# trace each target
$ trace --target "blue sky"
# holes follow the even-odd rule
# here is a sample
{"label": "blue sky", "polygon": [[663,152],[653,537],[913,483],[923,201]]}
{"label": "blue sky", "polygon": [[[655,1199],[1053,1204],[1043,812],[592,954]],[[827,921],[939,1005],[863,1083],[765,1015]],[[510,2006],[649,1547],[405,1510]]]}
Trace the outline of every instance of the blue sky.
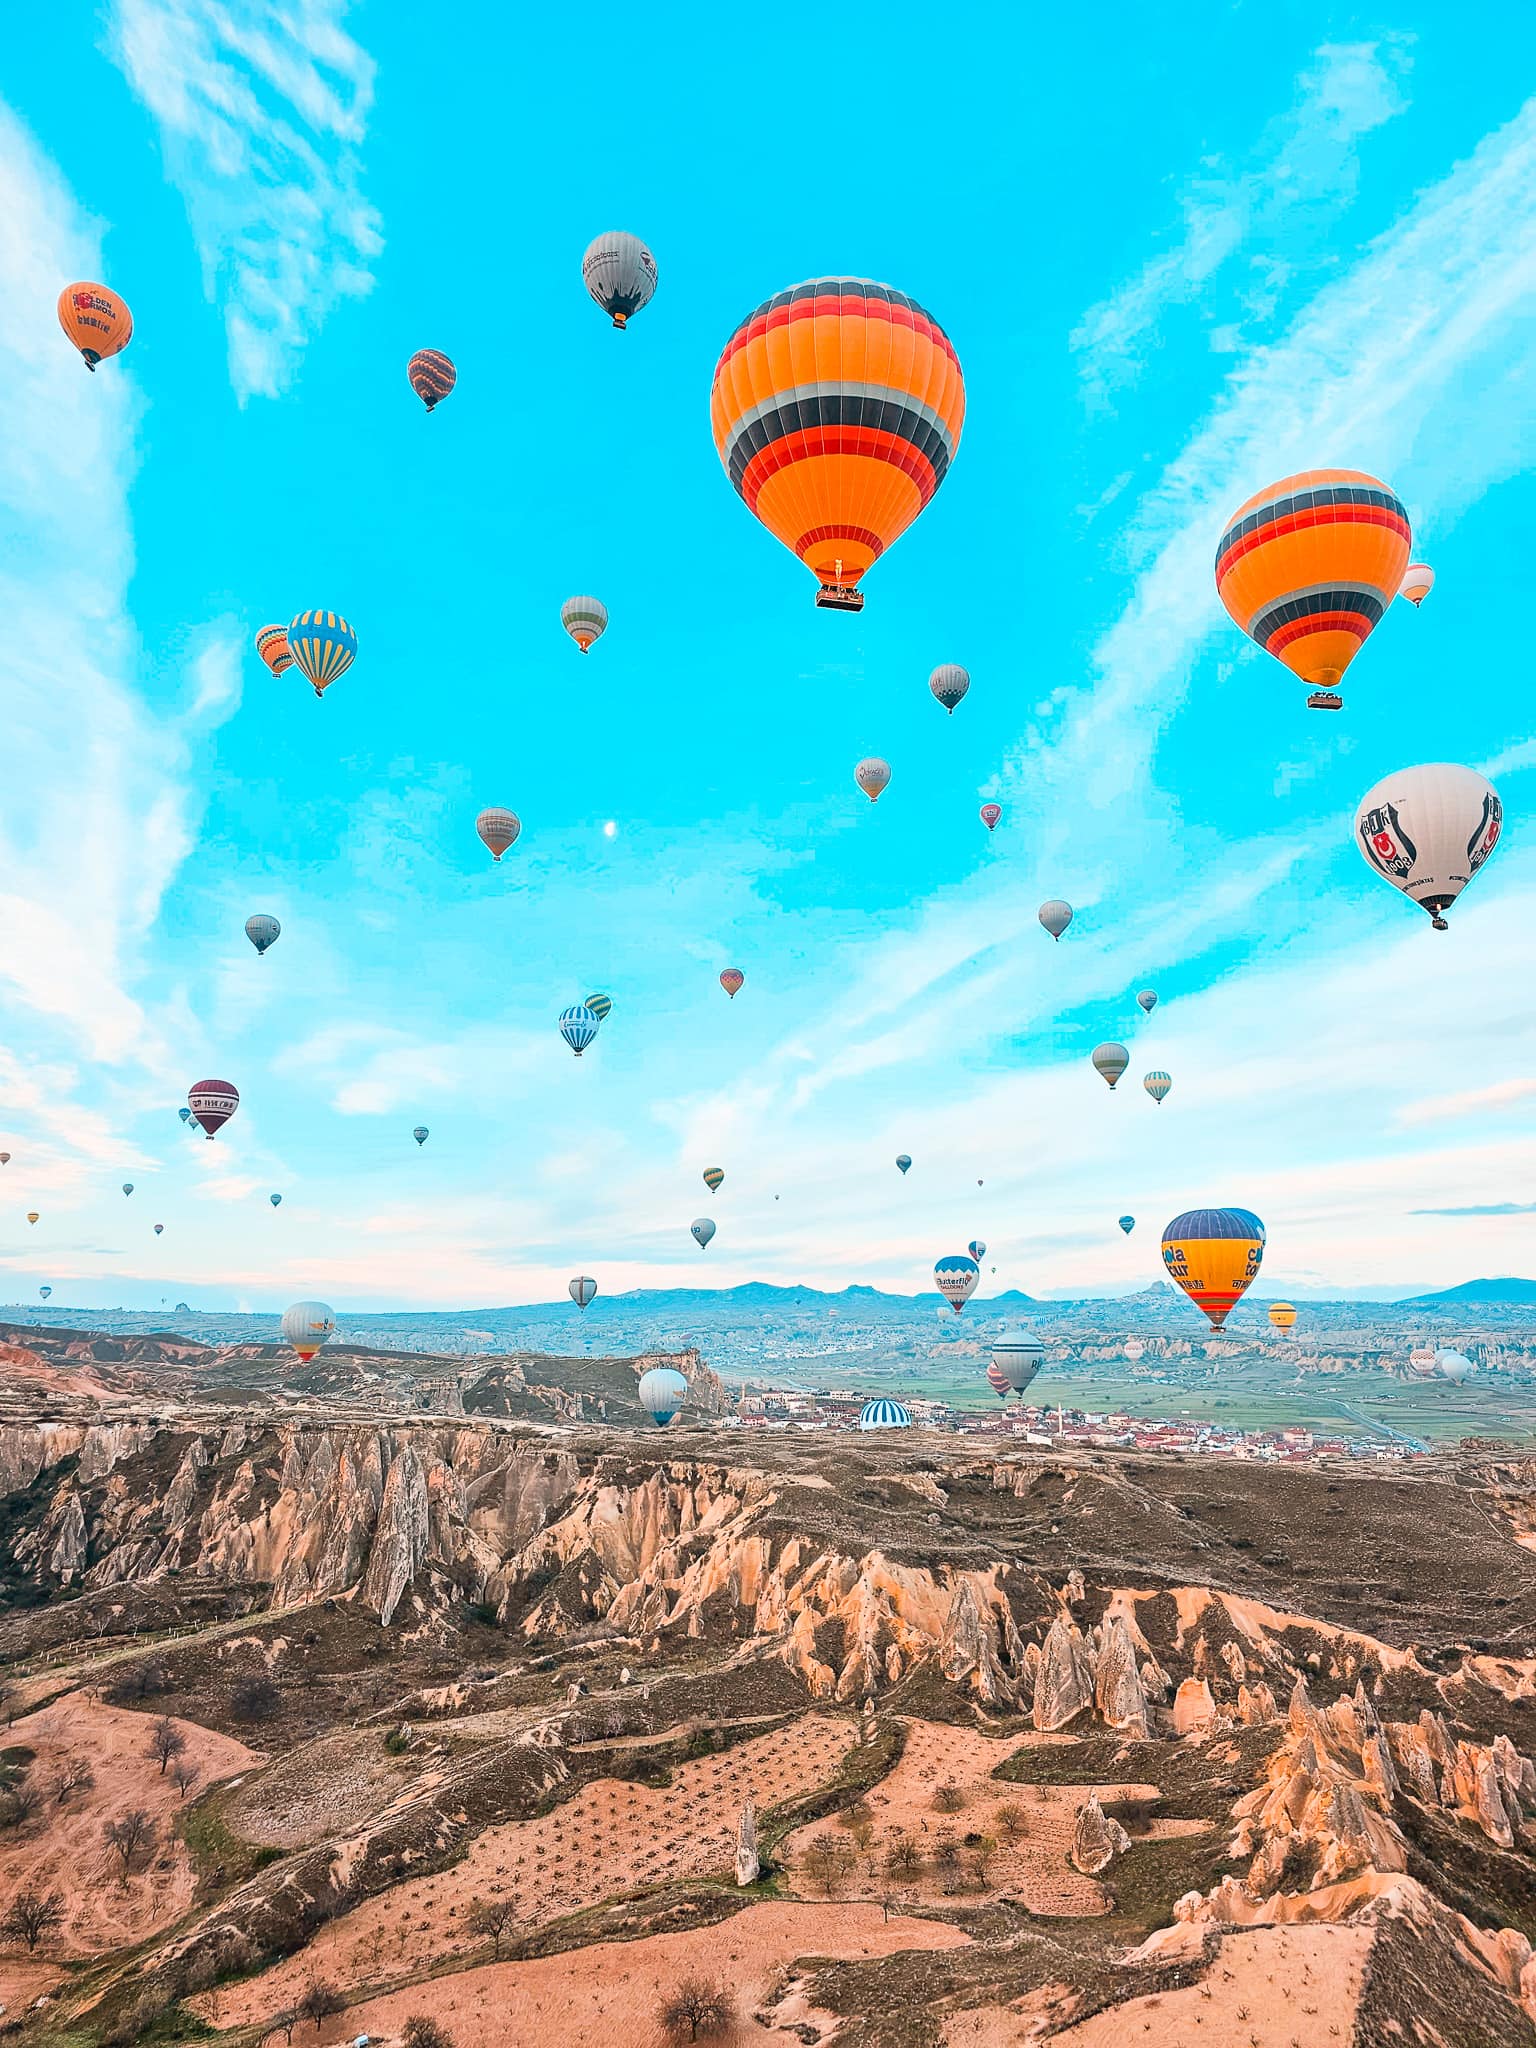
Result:
{"label": "blue sky", "polygon": [[[886,9],[880,45],[928,53],[906,82],[850,67],[848,98],[799,89],[753,19],[595,7],[542,25],[469,4],[434,41],[413,9],[340,0],[111,0],[99,10],[37,9],[15,29],[0,131],[0,557],[12,770],[0,825],[0,1110],[10,1291],[74,1302],[455,1306],[549,1298],[579,1269],[617,1288],[758,1278],[921,1288],[936,1256],[983,1236],[1001,1288],[1117,1292],[1157,1277],[1157,1226],[1190,1204],[1243,1203],[1270,1225],[1265,1281],[1302,1294],[1534,1269],[1529,1214],[1437,1214],[1536,1198],[1536,859],[1522,821],[1536,791],[1522,589],[1536,497],[1536,105],[1520,101],[1536,38],[1525,11],[1418,6],[1389,16],[1288,6],[1101,14],[1089,52],[1076,25]],[[947,327],[967,374],[966,432],[944,490],[869,580],[860,618],[817,612],[808,575],[750,518],[721,473],[707,421],[713,359],[739,317],[773,290],[833,270],[905,288]],[[1440,583],[1419,616],[1396,606],[1353,668],[1343,718],[1326,721],[1220,611],[1210,561],[1226,512],[1273,477],[1314,462],[1372,469],[1403,496]],[[1363,867],[1349,837],[1356,798],[1386,770],[1443,757],[1489,768],[1507,803],[1507,839],[1442,938]],[[250,634],[313,603],[345,611],[361,653],[323,703],[256,660]],[[656,300],[618,336],[582,291],[582,248],[614,225],[643,234],[661,268]],[[72,277],[110,282],[135,309],[132,348],[88,378],[56,329],[54,297]],[[174,1110],[203,1073],[234,1079],[244,1103],[214,1146],[185,1137]],[[602,986],[615,1012],[579,1065],[554,1034],[559,1009]],[[418,345],[454,356],[459,389],[428,419],[403,375]],[[559,631],[559,603],[578,589],[604,597],[611,630],[585,661]],[[492,868],[472,823],[493,802],[522,815],[522,842]],[[952,721],[928,697],[929,669],[955,660],[974,682]],[[1131,1045],[1132,1072],[1111,1098],[1087,1059],[1105,1037]],[[868,752],[895,769],[874,809],[851,781]],[[1034,911],[1060,893],[1079,917],[1054,948]],[[241,934],[257,908],[285,926],[262,961]],[[1154,1065],[1175,1077],[1161,1111],[1135,1085]],[[707,1255],[687,1235],[700,1212],[720,1224]]]}

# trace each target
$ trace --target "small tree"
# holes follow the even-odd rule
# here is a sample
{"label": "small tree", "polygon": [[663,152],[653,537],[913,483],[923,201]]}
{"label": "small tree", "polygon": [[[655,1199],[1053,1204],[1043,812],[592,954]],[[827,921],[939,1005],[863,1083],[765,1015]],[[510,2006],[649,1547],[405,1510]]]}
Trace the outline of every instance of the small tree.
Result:
{"label": "small tree", "polygon": [[155,1826],[145,1809],[133,1809],[104,1825],[103,1834],[107,1847],[119,1856],[125,1882],[137,1857],[152,1850],[156,1839]]}
{"label": "small tree", "polygon": [[846,1887],[853,1873],[857,1859],[853,1846],[846,1840],[829,1833],[823,1833],[814,1837],[802,1853],[799,1866],[807,1879],[829,1899],[838,1896]]}
{"label": "small tree", "polygon": [[734,2020],[734,2001],[727,1987],[696,1974],[682,1978],[662,1999],[657,2011],[658,2022],[664,2034],[673,2042],[694,2042],[725,2033]]}
{"label": "small tree", "polygon": [[997,1806],[994,1813],[994,1821],[1005,1842],[1012,1846],[1029,1832],[1027,1817],[1021,1805],[1013,1800]]}
{"label": "small tree", "polygon": [[922,1853],[918,1842],[911,1836],[903,1832],[894,1837],[887,1851],[886,1860],[887,1869],[900,1878],[910,1881],[922,1864]]}
{"label": "small tree", "polygon": [[19,1828],[35,1817],[43,1802],[43,1793],[34,1776],[27,1774],[15,1778],[0,1791],[0,1828]]}
{"label": "small tree", "polygon": [[164,1775],[168,1765],[184,1753],[187,1746],[186,1737],[169,1716],[163,1716],[153,1724],[147,1755],[158,1763],[160,1775]]}
{"label": "small tree", "polygon": [[277,1711],[281,1703],[281,1694],[275,1683],[265,1673],[244,1676],[236,1681],[231,1694],[231,1711],[240,1721],[257,1721],[269,1718]]}
{"label": "small tree", "polygon": [[455,2048],[452,2034],[436,2019],[428,2015],[415,2015],[407,2018],[404,2025],[402,2038],[406,2048]]}
{"label": "small tree", "polygon": [[63,1805],[76,1791],[88,1791],[94,1788],[94,1772],[88,1759],[78,1756],[67,1756],[60,1759],[53,1769],[52,1787],[57,1805]]}
{"label": "small tree", "polygon": [[968,1839],[966,1844],[972,1874],[978,1886],[983,1889],[987,1887],[991,1865],[997,1849],[996,1841],[988,1835],[979,1835]]}
{"label": "small tree", "polygon": [[63,1896],[57,1890],[45,1893],[35,1886],[29,1886],[16,1894],[0,1923],[0,1935],[11,1941],[24,1943],[29,1954],[33,1953],[44,1936],[53,1932],[63,1923],[65,1915]]}
{"label": "small tree", "polygon": [[265,2039],[270,2040],[279,2032],[283,2034],[285,2042],[291,2047],[293,2033],[302,2016],[295,2006],[287,2006],[272,2014]]}
{"label": "small tree", "polygon": [[511,1900],[501,1898],[475,1899],[469,1908],[468,1923],[474,1933],[492,1939],[495,1959],[499,1961],[500,1945],[515,1918],[515,1907]]}
{"label": "small tree", "polygon": [[956,1783],[952,1779],[940,1786],[933,1795],[931,1804],[935,1811],[945,1814],[954,1814],[962,1810],[967,1803],[964,1795]]}
{"label": "small tree", "polygon": [[184,1757],[179,1757],[171,1769],[171,1779],[177,1788],[180,1799],[184,1800],[200,1778],[199,1767]]}
{"label": "small tree", "polygon": [[934,1862],[941,1871],[947,1872],[955,1869],[959,1862],[959,1843],[953,1832],[948,1830],[939,1830],[933,1838],[932,1849]]}
{"label": "small tree", "polygon": [[327,1980],[314,1978],[308,1984],[298,2004],[300,2017],[313,2023],[317,2034],[325,2020],[344,2010],[346,2002],[336,1987]]}

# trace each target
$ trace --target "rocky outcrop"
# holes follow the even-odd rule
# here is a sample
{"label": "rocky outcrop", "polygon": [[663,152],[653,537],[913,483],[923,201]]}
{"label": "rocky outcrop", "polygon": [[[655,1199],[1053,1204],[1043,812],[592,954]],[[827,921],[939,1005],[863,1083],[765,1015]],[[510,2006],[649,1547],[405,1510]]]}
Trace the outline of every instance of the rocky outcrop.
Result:
{"label": "rocky outcrop", "polygon": [[1079,1629],[1062,1614],[1052,1623],[1042,1646],[1034,1684],[1031,1717],[1036,1729],[1048,1732],[1059,1731],[1093,1707],[1095,1695],[1094,1676],[1089,1650]]}
{"label": "rocky outcrop", "polygon": [[1424,1806],[1448,1810],[1474,1826],[1501,1848],[1514,1849],[1526,1820],[1536,1814],[1536,1769],[1507,1736],[1498,1735],[1490,1746],[1455,1738],[1439,1715],[1423,1709],[1416,1723],[1389,1723],[1378,1738],[1379,1754],[1389,1771],[1394,1761],[1405,1789]]}
{"label": "rocky outcrop", "polygon": [[739,1818],[735,1864],[735,1881],[739,1887],[754,1883],[760,1875],[760,1863],[757,1845],[756,1817],[754,1803],[749,1797],[744,1804]]}
{"label": "rocky outcrop", "polygon": [[1070,1856],[1073,1867],[1086,1876],[1097,1876],[1107,1868],[1115,1856],[1130,1848],[1130,1837],[1118,1822],[1104,1813],[1096,1793],[1091,1793],[1078,1813]]}
{"label": "rocky outcrop", "polygon": [[1148,1702],[1136,1661],[1135,1647],[1123,1620],[1112,1616],[1103,1626],[1097,1654],[1095,1677],[1095,1700],[1098,1713],[1108,1727],[1142,1740],[1148,1736]]}
{"label": "rocky outcrop", "polygon": [[1211,1732],[1217,1719],[1215,1702],[1208,1683],[1204,1678],[1191,1677],[1180,1684],[1174,1699],[1172,1713],[1174,1733],[1179,1736],[1203,1736]]}

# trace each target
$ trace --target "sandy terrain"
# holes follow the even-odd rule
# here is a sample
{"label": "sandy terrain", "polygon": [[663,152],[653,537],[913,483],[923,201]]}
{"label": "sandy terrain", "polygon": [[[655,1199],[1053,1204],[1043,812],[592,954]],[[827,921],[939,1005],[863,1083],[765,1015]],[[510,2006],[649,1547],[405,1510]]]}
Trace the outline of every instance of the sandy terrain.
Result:
{"label": "sandy terrain", "polygon": [[[719,1925],[624,1943],[605,1943],[537,1961],[482,1966],[369,2000],[302,2036],[305,2047],[349,2041],[359,2034],[397,2039],[408,2016],[428,2013],[448,2027],[458,2048],[507,2048],[510,2043],[537,2043],[540,2048],[658,2048],[663,2038],[654,2021],[658,1999],[684,1976],[694,1972],[725,1979],[737,1990],[746,2033],[764,2039],[747,2017],[774,1987],[778,1972],[802,1954],[852,1960],[911,1950],[934,1950],[964,1945],[968,1937],[946,1924],[893,1916],[887,1924],[877,1907],[761,1903]],[[232,1999],[226,1991],[220,2022],[230,2026]]]}
{"label": "sandy terrain", "polygon": [[[915,1840],[926,1861],[938,1837],[947,1832],[961,1840],[971,1832],[993,1836],[998,1844],[985,1892],[973,1887],[966,1894],[971,1900],[1003,1894],[1024,1901],[1034,1913],[1074,1917],[1106,1911],[1108,1902],[1099,1883],[1076,1872],[1067,1861],[1079,1809],[1095,1788],[1102,1802],[1119,1798],[1155,1798],[1158,1788],[1147,1784],[1084,1786],[1013,1785],[995,1780],[991,1775],[1010,1755],[1034,1742],[1030,1736],[999,1739],[940,1723],[911,1721],[904,1753],[895,1770],[868,1795],[872,1835],[848,1891],[868,1897],[889,1894],[905,1903],[930,1903],[943,1897],[942,1881],[931,1865],[912,1876],[888,1871],[886,1858],[894,1841],[903,1834]],[[817,1822],[790,1835],[780,1854],[794,1867],[814,1837],[829,1832],[850,1838],[832,1822]],[[1025,1831],[1013,1845],[1007,1843],[995,1815],[1007,1803],[1023,1810]],[[958,1812],[935,1811],[934,1794],[952,1782],[965,1803]],[[817,1896],[817,1884],[802,1870],[794,1882],[800,1896]],[[1185,1823],[1155,1824],[1148,1834],[1184,1831]]]}
{"label": "sandy terrain", "polygon": [[[196,1873],[173,1824],[182,1804],[174,1781],[146,1754],[156,1715],[95,1703],[76,1691],[42,1711],[15,1721],[8,1742],[36,1752],[30,1772],[43,1785],[48,1802],[22,1831],[0,1837],[0,1896],[8,1897],[27,1883],[63,1892],[67,1917],[62,1928],[40,1946],[42,1954],[94,1954],[136,1941],[172,1923],[192,1902]],[[186,1739],[185,1759],[199,1766],[199,1781],[191,1796],[260,1762],[241,1743],[179,1719],[175,1724]],[[103,1843],[103,1826],[133,1808],[144,1808],[156,1825],[157,1846],[124,1881],[119,1859]],[[50,1787],[58,1767],[69,1758],[89,1761],[95,1780],[93,1788],[76,1790],[60,1805]]]}
{"label": "sandy terrain", "polygon": [[[788,1726],[678,1767],[665,1791],[611,1779],[596,1780],[542,1818],[490,1828],[473,1840],[462,1860],[447,1870],[394,1886],[321,1931],[303,1952],[268,1971],[251,1989],[254,2002],[237,2020],[261,2017],[300,1995],[316,1972],[343,1984],[413,1977],[435,1960],[485,1944],[464,1925],[469,1903],[477,1897],[512,1899],[520,1927],[541,1924],[613,1896],[683,1878],[732,1870],[740,1809],[749,1795],[762,1810],[824,1783],[833,1775],[858,1731],[848,1717],[810,1714]],[[221,2009],[221,2024],[238,2023]]]}
{"label": "sandy terrain", "polygon": [[358,1826],[384,1808],[397,1794],[420,1787],[422,1777],[410,1764],[385,1753],[378,1728],[339,1730],[306,1744],[288,1756],[278,1758],[227,1801],[226,1818],[233,1832],[252,1842],[286,1849],[304,1846]]}
{"label": "sandy terrain", "polygon": [[44,1961],[35,1961],[19,1956],[0,1959],[0,2017],[15,2018],[38,1997],[52,1990],[62,1979],[58,1964]]}
{"label": "sandy terrain", "polygon": [[[1129,2048],[1145,2039],[1156,2048],[1291,2048],[1298,2042],[1309,2048],[1350,2042],[1365,1960],[1374,1935],[1369,1927],[1319,1925],[1300,1928],[1247,1930],[1227,1937],[1202,1983],[1126,2002],[1051,2036],[1053,2048]],[[1017,2009],[989,2007],[952,2017],[945,2032],[945,2048],[1020,2048],[1039,2039],[1031,2014],[1032,2000]]]}

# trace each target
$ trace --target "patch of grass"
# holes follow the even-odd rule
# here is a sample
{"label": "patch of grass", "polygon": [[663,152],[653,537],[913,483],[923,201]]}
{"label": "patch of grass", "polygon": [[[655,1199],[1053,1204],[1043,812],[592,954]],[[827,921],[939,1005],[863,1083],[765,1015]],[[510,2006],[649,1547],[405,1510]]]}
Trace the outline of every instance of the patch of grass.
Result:
{"label": "patch of grass", "polygon": [[177,1826],[193,1860],[200,1886],[216,1892],[226,1890],[282,1857],[281,1849],[254,1844],[232,1832],[224,1818],[218,1796],[189,1805],[177,1817]]}

